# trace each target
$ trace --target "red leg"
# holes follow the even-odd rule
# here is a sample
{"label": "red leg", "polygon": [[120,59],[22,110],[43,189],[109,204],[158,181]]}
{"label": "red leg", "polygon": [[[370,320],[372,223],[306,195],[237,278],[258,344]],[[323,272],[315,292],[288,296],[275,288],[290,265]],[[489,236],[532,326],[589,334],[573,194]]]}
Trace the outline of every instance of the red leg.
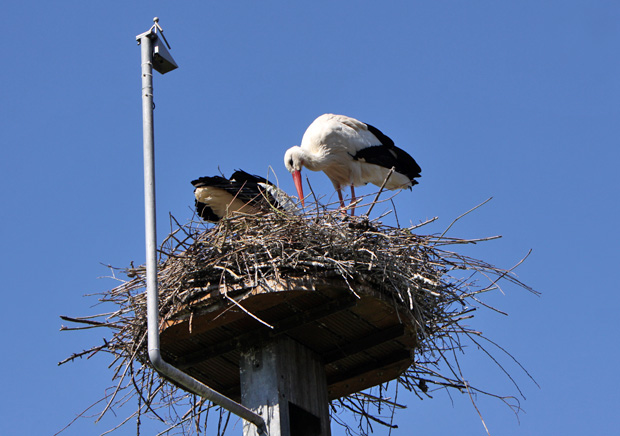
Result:
{"label": "red leg", "polygon": [[337,191],[341,207],[341,212],[344,217],[346,217],[345,205],[344,202],[340,187],[339,189],[338,187]]}
{"label": "red leg", "polygon": [[[353,205],[356,200],[355,192],[354,189],[354,185],[351,185],[351,205],[352,203]],[[355,210],[355,205],[354,204],[352,208],[351,211],[351,216],[354,216]]]}
{"label": "red leg", "polygon": [[342,208],[345,208],[345,206],[340,187],[339,189],[338,187],[337,192],[340,204]]}

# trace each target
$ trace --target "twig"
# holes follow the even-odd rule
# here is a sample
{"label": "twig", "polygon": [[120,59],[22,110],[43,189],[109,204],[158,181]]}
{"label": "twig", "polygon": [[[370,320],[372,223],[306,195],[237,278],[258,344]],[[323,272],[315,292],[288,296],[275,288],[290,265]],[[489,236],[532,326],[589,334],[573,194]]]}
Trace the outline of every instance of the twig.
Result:
{"label": "twig", "polygon": [[382,184],[374,199],[365,215],[363,216],[368,217],[373,208],[377,201],[380,195],[388,181],[391,176],[395,170],[394,166],[389,171]]}
{"label": "twig", "polygon": [[236,305],[238,307],[244,312],[262,324],[272,329],[274,328],[273,326],[262,320],[258,317],[250,312],[237,302],[226,294],[225,297],[230,301]]}
{"label": "twig", "polygon": [[488,199],[474,207],[462,214],[452,221],[452,222],[437,239],[437,241],[441,240],[443,237],[449,230],[457,221],[473,211],[482,206],[491,200],[494,197],[489,197]]}

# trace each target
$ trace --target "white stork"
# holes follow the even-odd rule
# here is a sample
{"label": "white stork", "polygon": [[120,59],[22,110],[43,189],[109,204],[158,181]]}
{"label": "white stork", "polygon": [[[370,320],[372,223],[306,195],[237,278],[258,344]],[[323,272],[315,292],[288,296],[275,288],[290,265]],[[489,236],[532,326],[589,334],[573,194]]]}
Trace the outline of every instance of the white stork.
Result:
{"label": "white stork", "polygon": [[295,208],[294,203],[285,193],[262,177],[249,174],[241,170],[236,170],[229,179],[220,176],[202,177],[191,182],[194,186],[195,204],[198,215],[206,221],[216,222],[234,212],[240,212],[248,214],[255,214],[267,212],[273,207],[291,212]]}
{"label": "white stork", "polygon": [[351,186],[351,204],[356,200],[354,187],[372,183],[381,187],[391,168],[395,169],[384,187],[389,190],[409,188],[418,183],[415,178],[420,177],[421,168],[407,152],[395,146],[392,140],[375,127],[344,115],[325,114],[320,116],[308,127],[303,136],[301,146],[295,146],[287,150],[284,157],[285,166],[292,174],[299,197],[304,205],[303,190],[300,171],[303,166],[312,171],[323,171],[332,182],[338,194],[341,207],[345,207],[341,190],[345,186]]}

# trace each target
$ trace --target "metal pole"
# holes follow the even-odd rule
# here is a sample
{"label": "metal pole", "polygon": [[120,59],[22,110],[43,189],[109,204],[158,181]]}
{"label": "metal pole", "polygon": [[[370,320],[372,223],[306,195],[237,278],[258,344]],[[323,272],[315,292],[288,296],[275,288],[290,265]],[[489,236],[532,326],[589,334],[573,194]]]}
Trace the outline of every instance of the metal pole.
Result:
{"label": "metal pole", "polygon": [[145,189],[145,219],[147,306],[148,352],[150,360],[154,368],[162,375],[176,382],[189,391],[206,399],[224,408],[257,426],[260,434],[267,435],[265,422],[262,417],[249,409],[212,389],[163,360],[160,350],[157,273],[156,242],[155,187],[154,166],[153,88],[153,41],[158,37],[152,29],[137,37],[141,48],[142,90],[143,118],[144,185]]}
{"label": "metal pole", "polygon": [[152,54],[152,41],[150,35],[145,35],[140,40],[141,50],[143,129],[144,179],[145,209],[145,232],[147,281],[148,346],[149,355],[158,353],[160,346],[158,330],[158,316],[149,316],[153,314],[158,315],[158,300],[157,292],[154,293],[150,291],[157,288],[156,232],[154,161],[154,136],[153,113],[153,83],[151,58]]}

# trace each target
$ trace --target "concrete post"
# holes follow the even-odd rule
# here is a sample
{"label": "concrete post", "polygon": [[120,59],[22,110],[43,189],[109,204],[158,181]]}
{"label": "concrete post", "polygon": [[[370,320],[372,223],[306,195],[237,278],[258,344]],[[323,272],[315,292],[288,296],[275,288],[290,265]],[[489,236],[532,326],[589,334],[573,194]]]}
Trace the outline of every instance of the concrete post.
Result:
{"label": "concrete post", "polygon": [[[241,401],[243,405],[262,416],[266,423],[269,436],[331,436],[326,378],[323,364],[314,352],[287,337],[283,337],[242,352],[240,362],[241,390]],[[244,436],[258,436],[255,426],[244,423]]]}

